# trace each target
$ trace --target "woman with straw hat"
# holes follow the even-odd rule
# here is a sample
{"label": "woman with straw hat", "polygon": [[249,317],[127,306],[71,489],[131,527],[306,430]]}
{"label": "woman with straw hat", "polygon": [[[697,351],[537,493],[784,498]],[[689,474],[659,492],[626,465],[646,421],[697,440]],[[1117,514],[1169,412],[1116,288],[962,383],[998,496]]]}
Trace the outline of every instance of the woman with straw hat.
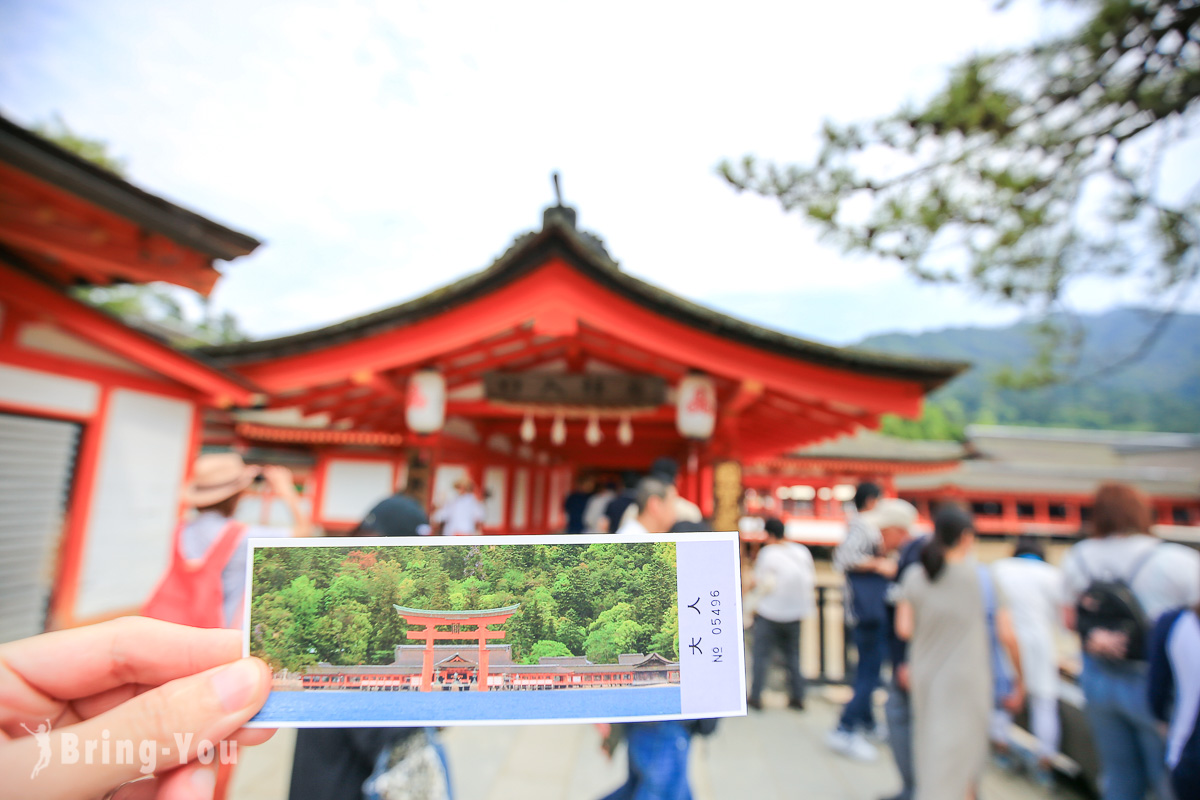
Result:
{"label": "woman with straw hat", "polygon": [[[191,479],[184,489],[184,501],[198,512],[191,520],[184,522],[178,536],[180,555],[187,560],[201,559],[226,536],[235,536],[239,539],[221,572],[223,595],[222,609],[226,626],[236,627],[245,586],[247,549],[244,540],[253,537],[261,538],[308,537],[311,532],[310,518],[302,506],[290,470],[280,466],[261,467],[246,465],[240,454],[230,452],[201,455],[194,464]],[[238,504],[245,492],[260,474],[275,497],[283,501],[290,510],[294,522],[291,530],[278,528],[240,524],[234,519]],[[244,530],[239,536],[234,530],[235,526]]]}

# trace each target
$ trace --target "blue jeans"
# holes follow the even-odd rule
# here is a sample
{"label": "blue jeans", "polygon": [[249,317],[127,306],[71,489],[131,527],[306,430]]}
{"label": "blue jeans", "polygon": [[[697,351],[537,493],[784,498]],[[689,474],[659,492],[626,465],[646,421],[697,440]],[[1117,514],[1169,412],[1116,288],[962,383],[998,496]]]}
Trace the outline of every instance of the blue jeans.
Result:
{"label": "blue jeans", "polygon": [[1114,668],[1085,655],[1080,682],[1086,701],[1086,713],[1091,731],[1101,762],[1101,793],[1103,800],[1143,800],[1148,789],[1154,789],[1159,798],[1169,800],[1172,796],[1165,764],[1165,742],[1159,734],[1149,706],[1145,669],[1132,668]]}
{"label": "blue jeans", "polygon": [[684,722],[678,721],[633,723],[627,726],[628,766],[629,776],[624,784],[604,798],[604,800],[692,800],[687,778],[687,770],[690,735]]}
{"label": "blue jeans", "polygon": [[854,676],[854,695],[844,708],[838,727],[845,731],[868,730],[875,728],[874,712],[872,705],[872,694],[880,684],[880,673],[886,654],[887,643],[882,623],[860,623],[853,629],[858,658]]}

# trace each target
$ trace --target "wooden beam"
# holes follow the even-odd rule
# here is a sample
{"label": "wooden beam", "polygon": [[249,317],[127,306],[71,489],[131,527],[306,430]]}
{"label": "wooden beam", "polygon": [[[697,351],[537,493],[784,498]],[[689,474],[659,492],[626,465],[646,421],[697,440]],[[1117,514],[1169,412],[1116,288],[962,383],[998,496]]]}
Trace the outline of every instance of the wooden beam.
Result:
{"label": "wooden beam", "polygon": [[686,375],[686,370],[669,368],[664,365],[652,363],[652,359],[640,361],[619,353],[614,349],[600,349],[588,343],[583,343],[582,348],[589,358],[618,368],[641,374],[655,374],[674,382]]}
{"label": "wooden beam", "polygon": [[167,281],[208,296],[220,275],[205,257],[180,247],[164,237],[154,234],[147,235],[142,242],[124,242],[99,239],[94,233],[103,230],[79,231],[62,226],[40,225],[13,218],[24,214],[2,214],[0,218],[0,240],[9,246],[51,256],[69,265],[78,265],[81,273],[93,276],[100,274],[108,276],[106,283],[122,280],[138,283]]}
{"label": "wooden beam", "polygon": [[198,392],[215,405],[250,404],[254,393],[229,377],[83,303],[71,299],[0,258],[0,281],[6,301],[22,308],[37,317],[48,316],[59,326],[85,339],[91,343],[114,352]]}
{"label": "wooden beam", "polygon": [[346,420],[354,421],[365,412],[376,410],[382,407],[395,407],[395,401],[390,398],[383,398],[373,395],[368,395],[359,401],[347,404],[329,411],[330,417],[330,425]]}
{"label": "wooden beam", "polygon": [[[765,387],[760,381],[748,379],[742,381],[738,384],[733,396],[725,405],[723,413],[733,417],[739,416],[764,395]],[[717,413],[722,413],[720,409]]]}
{"label": "wooden beam", "polygon": [[511,362],[533,356],[537,356],[549,351],[560,349],[565,351],[566,346],[563,340],[556,339],[539,345],[529,346],[497,356],[493,355],[482,360],[458,368],[445,370],[443,374],[448,384],[465,378],[478,376]]}
{"label": "wooden beam", "polygon": [[209,257],[159,234],[143,230],[126,218],[36,178],[8,164],[0,164],[0,240],[19,248],[50,255],[90,275],[94,283],[105,284],[121,279],[137,282],[165,281],[208,294],[220,276]]}
{"label": "wooden beam", "polygon": [[353,384],[344,381],[332,386],[326,386],[294,395],[273,395],[268,399],[267,408],[288,408],[295,407],[304,410],[316,403],[330,397],[335,397],[356,388]]}
{"label": "wooden beam", "polygon": [[452,362],[482,349],[489,353],[517,342],[528,342],[533,340],[536,336],[531,329],[519,327],[508,332],[485,338],[479,341],[442,354],[437,357],[437,362],[444,369],[449,369]]}
{"label": "wooden beam", "polygon": [[[521,419],[525,413],[524,409],[498,404],[485,400],[474,401],[451,401],[447,403],[447,416],[461,416],[470,418]],[[635,414],[631,417],[635,425],[639,422],[674,422],[675,411],[673,406],[664,405],[652,410]],[[544,413],[548,416],[553,412],[548,406]]]}

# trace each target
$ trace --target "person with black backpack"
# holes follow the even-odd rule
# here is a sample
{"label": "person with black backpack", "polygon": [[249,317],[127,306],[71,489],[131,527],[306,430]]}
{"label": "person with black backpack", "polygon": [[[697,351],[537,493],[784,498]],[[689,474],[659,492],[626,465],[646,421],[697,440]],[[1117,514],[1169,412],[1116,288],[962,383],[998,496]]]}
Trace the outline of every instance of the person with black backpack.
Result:
{"label": "person with black backpack", "polygon": [[1141,800],[1151,788],[1160,799],[1172,797],[1164,762],[1166,745],[1148,703],[1148,649],[1150,632],[1157,618],[1167,609],[1200,603],[1200,553],[1185,546],[1162,542],[1149,533],[1152,512],[1141,492],[1126,484],[1102,484],[1094,499],[1091,537],[1072,546],[1062,561],[1068,627],[1079,631],[1083,664],[1079,682],[1087,703],[1086,714],[1101,763],[1102,800]]}

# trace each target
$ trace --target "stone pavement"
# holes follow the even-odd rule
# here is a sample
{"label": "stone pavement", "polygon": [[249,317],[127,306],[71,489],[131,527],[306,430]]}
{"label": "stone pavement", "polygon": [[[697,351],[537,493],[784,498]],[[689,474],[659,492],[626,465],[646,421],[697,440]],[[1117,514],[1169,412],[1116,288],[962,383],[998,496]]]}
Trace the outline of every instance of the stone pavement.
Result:
{"label": "stone pavement", "polygon": [[[808,711],[797,712],[784,709],[784,694],[764,693],[765,710],[746,717],[722,720],[714,736],[694,740],[690,770],[693,793],[697,800],[752,797],[761,800],[802,796],[807,800],[876,800],[897,791],[899,783],[885,747],[878,762],[871,764],[856,763],[829,752],[822,740],[835,723],[843,694],[836,689],[811,691]],[[561,798],[600,798],[620,784],[625,776],[624,749],[610,762],[600,751],[598,731],[591,725],[457,727],[443,731],[443,740],[449,753],[455,797],[476,800],[557,800]],[[267,746],[243,750],[230,797],[234,800],[285,800],[294,733],[281,730]],[[1059,800],[1078,797],[1067,790],[1051,795],[1023,779],[990,769],[980,795],[987,800],[1024,800],[1055,797]]]}

